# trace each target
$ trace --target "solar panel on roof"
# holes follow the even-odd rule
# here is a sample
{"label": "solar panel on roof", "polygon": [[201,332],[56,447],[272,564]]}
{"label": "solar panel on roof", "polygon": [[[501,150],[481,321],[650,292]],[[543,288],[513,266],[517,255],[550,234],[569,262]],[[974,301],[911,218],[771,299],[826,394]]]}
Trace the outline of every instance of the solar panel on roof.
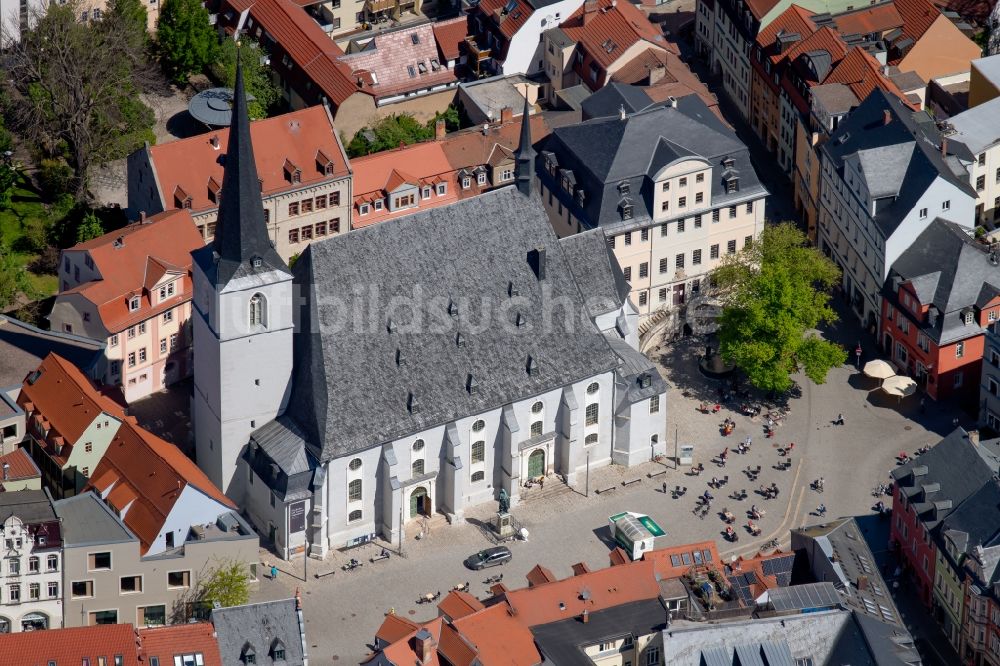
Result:
{"label": "solar panel on roof", "polygon": [[794,554],[790,554],[778,558],[774,558],[766,560],[762,563],[762,570],[765,575],[774,576],[781,574],[790,573],[792,569],[794,558]]}

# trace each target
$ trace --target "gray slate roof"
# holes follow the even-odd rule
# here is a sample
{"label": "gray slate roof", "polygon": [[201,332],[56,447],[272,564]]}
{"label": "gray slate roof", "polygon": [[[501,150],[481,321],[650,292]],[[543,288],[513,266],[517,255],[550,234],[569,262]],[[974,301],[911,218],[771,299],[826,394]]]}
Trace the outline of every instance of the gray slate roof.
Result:
{"label": "gray slate roof", "polygon": [[[854,518],[843,518],[827,524],[792,530],[792,546],[798,556],[806,557],[813,579],[828,581],[844,594],[841,601],[861,614],[867,614],[879,620],[899,626],[902,632],[906,632],[888,587],[882,577],[875,559]],[[866,581],[867,587],[859,585],[862,580]]]}
{"label": "gray slate roof", "polygon": [[663,606],[658,598],[622,604],[590,613],[588,622],[584,624],[575,618],[530,627],[536,643],[545,660],[561,666],[592,666],[593,662],[587,657],[581,648],[606,640],[620,638],[630,634],[634,636],[647,635],[664,628],[666,616]]}
{"label": "gray slate roof", "polygon": [[963,312],[976,307],[982,307],[1000,294],[1000,266],[991,263],[988,247],[972,239],[963,228],[949,221],[935,219],[927,227],[900,256],[892,266],[884,288],[885,296],[896,305],[899,296],[893,286],[895,276],[911,283],[922,305],[934,305],[940,314],[932,326],[929,320],[916,322],[921,331],[933,340],[942,344],[984,333],[976,317],[971,325],[964,322]]}
{"label": "gray slate roof", "polygon": [[1000,544],[1000,486],[996,479],[991,479],[952,511],[941,524],[940,531],[953,541],[961,553],[976,555],[982,554],[985,560],[982,564],[984,580],[978,581],[980,585],[984,584],[989,585],[996,581],[999,575],[997,556]]}
{"label": "gray slate roof", "polygon": [[254,471],[282,501],[289,501],[310,496],[314,473],[317,468],[316,460],[308,453],[305,435],[294,420],[286,416],[281,416],[251,433],[250,444],[245,451],[243,457]]}
{"label": "gray slate roof", "polygon": [[589,96],[581,105],[584,120],[589,120],[595,118],[619,117],[622,106],[628,115],[645,109],[653,104],[652,100],[642,88],[616,82],[611,82]]}
{"label": "gray slate roof", "polygon": [[132,541],[138,542],[137,538],[105,504],[94,492],[88,492],[65,499],[54,502],[55,513],[62,519],[62,532],[64,544],[69,547],[118,543]]}
{"label": "gray slate roof", "polygon": [[559,241],[567,258],[569,267],[585,296],[588,310],[595,317],[619,309],[625,302],[630,292],[630,287],[617,261],[607,243],[607,239],[602,229],[594,229],[562,238]]}
{"label": "gray slate roof", "polygon": [[[211,610],[211,621],[214,625],[223,666],[246,666],[241,657],[248,642],[256,654],[256,665],[263,666],[278,664],[282,666],[301,666],[304,660],[303,647],[295,598]],[[285,648],[285,662],[275,662],[271,659],[272,647],[275,640],[279,640]]]}
{"label": "gray slate roof", "polygon": [[928,451],[905,464],[894,468],[890,473],[899,488],[916,510],[921,521],[928,530],[933,530],[958,506],[990,480],[1000,467],[991,447],[987,442],[981,442],[978,446],[971,443],[965,430],[957,428]]}
{"label": "gray slate roof", "polygon": [[30,524],[53,521],[57,520],[57,515],[53,509],[50,497],[46,490],[23,490],[12,492],[0,492],[0,525],[12,515],[18,517],[23,523]]}
{"label": "gray slate roof", "polygon": [[[666,383],[658,373],[654,364],[644,355],[614,333],[605,334],[611,347],[621,360],[622,364],[618,371],[619,377],[626,382],[627,386],[625,395],[630,403],[636,403],[664,393],[667,388]],[[647,375],[650,379],[650,386],[642,387],[642,381]]]}
{"label": "gray slate roof", "polygon": [[[444,207],[435,208],[311,244],[295,266],[296,281],[306,299],[295,344],[295,376],[288,414],[299,424],[317,458],[324,461],[539,394],[617,368],[618,360],[588,314],[582,290],[571,270],[567,253],[556,237],[537,197],[527,198],[510,186]],[[538,280],[529,262],[529,251],[546,248],[545,281]],[[564,304],[549,312],[550,298],[564,299]],[[467,389],[470,374],[479,389],[472,394]],[[528,374],[529,358],[539,367],[536,374]],[[455,316],[448,314],[451,302],[458,306]],[[519,315],[525,325],[515,325]]]}
{"label": "gray slate roof", "polygon": [[[846,157],[858,154],[863,167],[869,166],[864,173],[868,190],[878,196],[896,196],[892,202],[878,207],[874,219],[886,239],[892,234],[931,184],[939,176],[974,198],[975,194],[967,181],[959,177],[940,153],[941,138],[933,121],[925,114],[915,114],[896,98],[877,88],[853,111],[842,120],[830,138],[820,149],[841,175]],[[967,150],[956,142],[952,149],[967,154]],[[883,120],[887,110],[892,120],[886,125]],[[909,160],[902,159],[908,154]]]}
{"label": "gray slate roof", "polygon": [[[767,193],[755,174],[747,148],[695,94],[677,99],[677,107],[658,105],[628,116],[623,121],[617,113],[612,118],[597,118],[575,125],[557,128],[546,140],[545,151],[555,154],[559,168],[571,170],[585,198],[582,208],[575,195],[568,194],[541,163],[538,172],[543,184],[587,227],[600,226],[618,231],[650,224],[652,220],[652,178],[664,167],[676,160],[690,157],[703,159],[715,167],[711,196],[712,205],[716,207]],[[722,159],[733,157],[735,170],[739,173],[739,192],[727,195],[722,179]],[[632,220],[623,220],[621,204],[624,197],[633,203]],[[618,186],[623,182],[629,183],[630,193],[622,196]]]}

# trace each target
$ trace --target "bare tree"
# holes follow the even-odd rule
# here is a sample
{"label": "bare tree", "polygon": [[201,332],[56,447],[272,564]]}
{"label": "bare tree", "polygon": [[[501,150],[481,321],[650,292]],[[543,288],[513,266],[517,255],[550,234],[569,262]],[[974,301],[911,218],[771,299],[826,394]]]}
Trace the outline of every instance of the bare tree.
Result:
{"label": "bare tree", "polygon": [[77,200],[86,199],[89,169],[94,164],[125,155],[151,137],[152,111],[139,100],[135,75],[147,66],[142,41],[128,37],[134,26],[113,7],[100,20],[81,22],[76,19],[82,10],[77,0],[64,4],[52,3],[31,21],[34,27],[23,33],[19,43],[10,45],[8,60],[8,96],[16,129],[27,139],[34,141],[42,154],[48,156],[65,156],[75,171],[73,190]]}

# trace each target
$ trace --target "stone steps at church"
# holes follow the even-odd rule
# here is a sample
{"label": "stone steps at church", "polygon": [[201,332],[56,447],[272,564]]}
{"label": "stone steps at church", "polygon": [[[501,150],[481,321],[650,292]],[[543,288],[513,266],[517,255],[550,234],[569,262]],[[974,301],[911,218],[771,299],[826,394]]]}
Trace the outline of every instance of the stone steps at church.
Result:
{"label": "stone steps at church", "polygon": [[573,490],[560,479],[554,476],[547,476],[543,487],[534,486],[530,488],[523,488],[521,494],[521,502],[537,502],[547,500],[573,492]]}

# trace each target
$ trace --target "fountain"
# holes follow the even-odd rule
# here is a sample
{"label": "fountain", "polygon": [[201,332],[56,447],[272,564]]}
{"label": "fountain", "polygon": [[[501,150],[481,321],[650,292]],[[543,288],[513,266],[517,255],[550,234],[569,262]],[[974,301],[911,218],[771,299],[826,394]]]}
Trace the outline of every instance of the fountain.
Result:
{"label": "fountain", "polygon": [[735,371],[735,365],[726,363],[720,355],[716,353],[711,346],[706,346],[706,353],[699,358],[699,369],[702,374],[711,379],[725,379],[730,377]]}

